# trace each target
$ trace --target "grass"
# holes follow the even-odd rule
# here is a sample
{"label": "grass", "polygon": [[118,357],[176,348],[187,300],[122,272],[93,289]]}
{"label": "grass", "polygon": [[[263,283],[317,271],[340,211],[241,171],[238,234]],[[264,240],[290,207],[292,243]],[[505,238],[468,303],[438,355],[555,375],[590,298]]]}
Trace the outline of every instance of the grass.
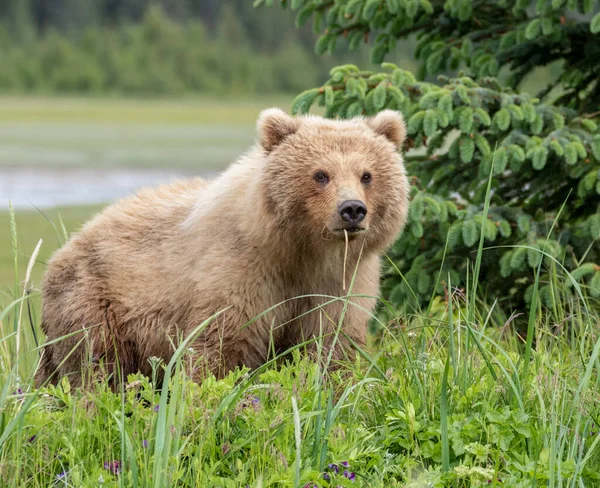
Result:
{"label": "grass", "polygon": [[65,168],[82,166],[99,168],[112,167],[153,168],[159,167],[190,171],[223,168],[251,145],[255,137],[255,123],[260,110],[270,106],[278,106],[289,110],[290,97],[279,97],[227,100],[197,98],[177,100],[140,100],[77,98],[14,98],[0,97],[0,168],[17,166]]}
{"label": "grass", "polygon": [[[278,368],[271,363],[256,372],[236,371],[220,382],[210,378],[199,385],[189,380],[190,362],[187,343],[182,345],[169,365],[154,364],[155,371],[166,366],[167,376],[163,389],[154,389],[151,377],[131,376],[128,389],[115,395],[104,382],[91,383],[84,391],[73,391],[65,380],[58,386],[37,390],[30,384],[38,354],[26,315],[18,314],[23,290],[13,281],[0,301],[2,318],[0,412],[0,483],[4,486],[79,486],[343,487],[354,486],[377,487],[600,487],[600,319],[585,308],[585,296],[571,303],[557,295],[558,315],[537,309],[530,312],[535,348],[527,349],[508,324],[493,324],[493,308],[452,287],[446,300],[433,298],[429,309],[408,314],[388,309],[389,321],[379,324],[380,333],[359,361],[344,364],[340,370],[329,375],[324,372],[326,361],[309,360],[296,349],[290,360]],[[52,242],[52,227],[43,217],[30,215],[18,221],[25,224],[30,218],[48,227],[38,232]],[[93,209],[81,209],[64,218],[67,229]],[[31,232],[19,240],[31,248],[36,236]],[[15,329],[22,333],[19,357],[15,351]],[[18,266],[23,269],[29,251],[23,253]],[[11,242],[12,236],[2,235],[3,242]]]}

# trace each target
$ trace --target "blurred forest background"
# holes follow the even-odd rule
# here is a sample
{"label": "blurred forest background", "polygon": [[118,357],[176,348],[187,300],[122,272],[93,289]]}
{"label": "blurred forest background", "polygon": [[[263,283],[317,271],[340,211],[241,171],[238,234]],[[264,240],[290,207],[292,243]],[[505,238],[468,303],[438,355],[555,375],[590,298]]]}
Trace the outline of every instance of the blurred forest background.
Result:
{"label": "blurred forest background", "polygon": [[[366,68],[370,65],[367,47],[351,54],[317,57],[314,53],[314,37],[310,29],[295,29],[292,11],[280,9],[254,9],[250,0],[3,0],[0,5],[0,92],[9,93],[76,94],[165,95],[179,95],[193,92],[218,95],[231,95],[287,93],[294,94],[324,81],[331,67],[350,60]],[[415,68],[412,60],[413,42],[400,46],[393,61],[400,61],[407,70]]]}

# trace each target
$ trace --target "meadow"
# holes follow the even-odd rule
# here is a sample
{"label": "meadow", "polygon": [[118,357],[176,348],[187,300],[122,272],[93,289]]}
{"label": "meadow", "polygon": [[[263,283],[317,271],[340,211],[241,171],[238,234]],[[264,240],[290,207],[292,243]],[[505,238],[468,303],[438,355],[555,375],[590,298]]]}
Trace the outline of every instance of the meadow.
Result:
{"label": "meadow", "polygon": [[[91,379],[83,390],[72,390],[65,379],[58,385],[37,389],[31,384],[40,351],[39,284],[47,256],[100,207],[95,206],[0,213],[0,485],[36,487],[166,487],[436,487],[600,487],[600,322],[597,305],[557,262],[550,265],[554,282],[569,281],[575,293],[563,296],[560,286],[553,287],[553,308],[541,308],[535,294],[531,309],[507,310],[486,299],[477,275],[485,250],[482,236],[477,254],[468,257],[472,271],[466,288],[447,287],[445,296],[435,297],[422,309],[395,309],[382,299],[372,321],[374,333],[356,361],[342,363],[334,373],[327,372],[331,359],[325,354],[307,359],[299,346],[285,358],[275,357],[257,371],[237,371],[220,381],[210,378],[199,385],[190,381],[189,341],[180,344],[170,364],[152,363],[155,372],[164,367],[165,380],[159,389],[154,377],[131,376],[119,392],[111,392],[103,378]],[[0,118],[4,122],[63,124],[109,123],[115,116],[133,127],[164,124],[226,123],[239,108],[226,104],[222,115],[192,114],[194,103],[176,102],[173,113],[165,109],[174,102],[122,103],[102,100],[90,101],[85,115],[81,103],[66,99],[63,105],[52,102],[38,115],[38,101],[15,101]],[[248,103],[246,127],[252,127],[261,101]],[[352,307],[352,285],[340,300]],[[66,115],[70,103],[78,107]],[[44,243],[35,256],[39,238]]]}

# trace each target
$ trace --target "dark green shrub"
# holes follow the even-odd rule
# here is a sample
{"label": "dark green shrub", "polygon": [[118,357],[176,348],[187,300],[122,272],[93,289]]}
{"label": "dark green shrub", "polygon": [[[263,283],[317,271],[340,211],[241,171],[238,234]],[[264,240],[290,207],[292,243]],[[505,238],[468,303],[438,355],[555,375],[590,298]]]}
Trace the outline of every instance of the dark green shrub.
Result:
{"label": "dark green shrub", "polygon": [[[485,243],[480,279],[489,298],[509,301],[513,307],[529,301],[534,275],[544,252],[540,293],[542,303],[551,308],[556,293],[574,294],[569,285],[558,290],[549,270],[568,269],[592,298],[600,298],[600,137],[597,123],[600,104],[600,15],[592,1],[541,0],[531,7],[529,1],[513,0],[474,2],[463,0],[291,0],[291,7],[298,10],[298,26],[312,18],[314,30],[321,33],[316,43],[316,53],[333,52],[341,39],[355,50],[363,40],[373,38],[372,60],[379,62],[409,36],[416,34],[419,41],[415,53],[421,64],[418,77],[464,70],[453,77],[440,75],[437,84],[425,82],[390,63],[383,63],[383,73],[362,71],[352,64],[331,69],[331,78],[323,86],[303,92],[295,101],[293,111],[306,114],[314,103],[325,107],[327,116],[344,118],[362,114],[370,116],[385,108],[402,110],[408,122],[408,134],[406,163],[414,184],[409,226],[389,254],[398,269],[389,270],[383,287],[394,304],[423,304],[434,293],[444,293],[449,276],[453,285],[466,286],[469,257],[474,256],[483,232]],[[536,97],[518,91],[520,82],[537,68],[553,62],[561,63],[553,68],[560,74],[546,84]],[[483,222],[484,201],[490,172],[492,193],[489,215]],[[257,0],[257,5],[273,1]]]}

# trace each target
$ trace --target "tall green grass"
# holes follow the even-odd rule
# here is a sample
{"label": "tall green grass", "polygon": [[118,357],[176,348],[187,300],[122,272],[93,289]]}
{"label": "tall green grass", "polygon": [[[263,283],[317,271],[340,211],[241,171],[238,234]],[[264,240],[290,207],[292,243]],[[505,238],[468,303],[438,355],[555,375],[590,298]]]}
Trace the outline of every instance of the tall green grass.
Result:
{"label": "tall green grass", "polygon": [[[132,375],[115,394],[103,380],[90,381],[83,390],[73,390],[64,378],[58,385],[35,390],[32,383],[39,353],[39,315],[23,313],[36,291],[18,277],[0,299],[0,486],[79,486],[334,487],[362,486],[375,487],[600,487],[600,320],[597,307],[575,282],[575,298],[567,298],[556,289],[551,309],[535,305],[525,313],[528,334],[521,339],[514,316],[479,294],[478,265],[485,250],[482,238],[468,289],[456,289],[448,279],[446,297],[433,297],[428,309],[402,313],[380,300],[385,313],[372,316],[380,333],[356,359],[327,374],[332,357],[318,342],[315,348],[322,360],[302,354],[302,344],[284,358],[273,357],[259,371],[235,371],[220,382],[209,376],[201,385],[190,380],[194,365],[189,349],[191,338],[181,343],[168,365],[154,359],[152,378]],[[541,265],[549,268],[556,284],[573,278],[546,256]],[[10,247],[19,255],[18,218],[11,217]],[[345,307],[355,306],[351,283],[346,297],[340,297]],[[15,276],[22,276],[22,260],[16,259]],[[343,315],[335,335],[343,335]],[[197,334],[213,319],[198,325]],[[160,372],[164,379],[160,388],[156,383]]]}

